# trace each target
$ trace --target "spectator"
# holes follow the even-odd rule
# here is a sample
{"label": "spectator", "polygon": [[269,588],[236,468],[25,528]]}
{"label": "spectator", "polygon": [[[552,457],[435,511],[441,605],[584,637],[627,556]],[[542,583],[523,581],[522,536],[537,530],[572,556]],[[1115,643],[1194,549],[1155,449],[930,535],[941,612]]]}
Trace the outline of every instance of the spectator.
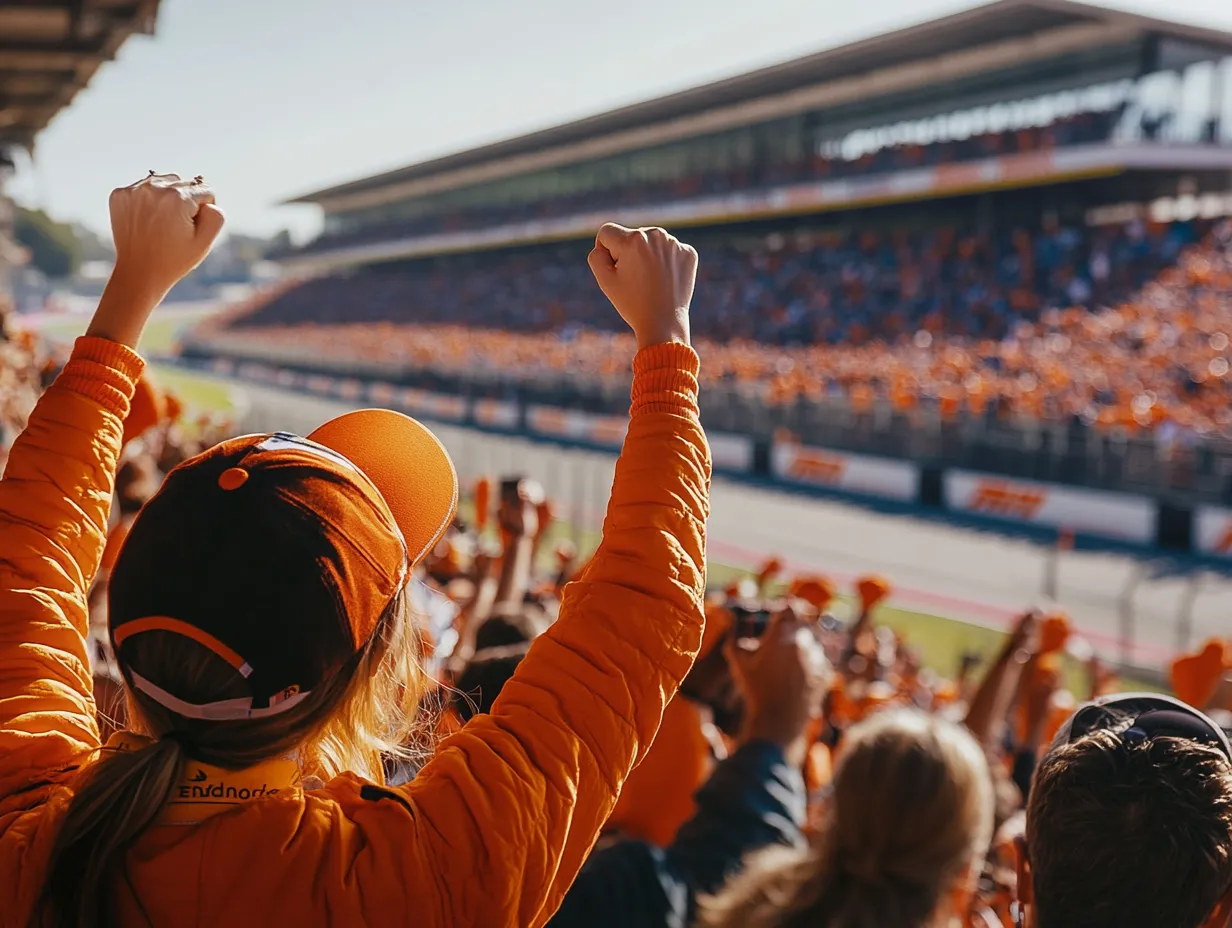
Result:
{"label": "spectator", "polygon": [[621,841],[591,856],[549,928],[622,928],[633,925],[643,928],[671,928],[692,924],[697,895],[716,892],[751,852],[766,846],[804,847],[805,786],[800,774],[805,757],[809,724],[818,716],[830,671],[812,630],[789,612],[777,615],[759,641],[731,642],[726,650],[734,677],[749,709],[736,752],[721,762],[697,794],[697,811],[681,828],[670,845],[662,850],[644,841]]}
{"label": "spectator", "polygon": [[746,873],[703,907],[702,925],[717,928],[794,928],[798,926],[925,928],[965,916],[993,829],[993,792],[987,764],[976,742],[960,727],[915,711],[895,710],[879,714],[848,731],[823,824],[808,850],[772,850],[750,859]]}
{"label": "spectator", "polygon": [[[112,195],[118,271],[65,371],[40,401],[0,483],[0,659],[8,669],[0,680],[0,909],[19,925],[181,924],[185,918],[221,924],[351,924],[391,916],[429,925],[537,923],[559,903],[695,652],[702,632],[703,555],[710,458],[696,416],[696,357],[687,342],[696,253],[664,233],[604,227],[590,261],[599,284],[634,330],[639,346],[627,450],[617,469],[607,537],[566,599],[551,635],[533,645],[493,713],[457,734],[407,787],[385,789],[373,749],[406,737],[408,712],[422,692],[405,604],[408,573],[450,523],[457,488],[444,450],[415,423],[378,412],[351,414],[318,430],[316,443],[281,434],[228,441],[179,467],[135,520],[110,576],[109,625],[137,728],[100,749],[85,646],[87,592],[100,560],[124,417],[143,364],[132,350],[161,295],[202,259],[223,224],[207,187],[172,176],[147,178]],[[407,483],[400,468],[414,458],[415,480]],[[318,789],[305,787],[304,778],[331,778]]]}
{"label": "spectator", "polygon": [[1026,816],[1026,840],[1019,864],[1019,897],[1025,904],[1029,928],[1225,928],[1232,917],[1232,755],[1226,735],[1207,717],[1174,698],[1145,694],[1121,694],[1086,705],[1063,727],[1035,774]]}

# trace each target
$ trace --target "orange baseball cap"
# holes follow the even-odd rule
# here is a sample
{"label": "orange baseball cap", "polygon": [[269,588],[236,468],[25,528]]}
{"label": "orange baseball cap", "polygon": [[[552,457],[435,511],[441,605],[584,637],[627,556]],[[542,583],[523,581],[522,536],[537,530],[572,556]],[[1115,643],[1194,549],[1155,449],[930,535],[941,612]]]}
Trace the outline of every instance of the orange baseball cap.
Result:
{"label": "orange baseball cap", "polygon": [[[256,718],[288,710],[366,646],[384,612],[407,583],[412,568],[433,548],[453,520],[458,500],[457,476],[446,451],[431,432],[411,418],[391,410],[360,410],[329,421],[306,439],[286,433],[252,435],[226,441],[174,468],[136,518],[116,559],[109,586],[109,628],[114,648],[128,683],[168,709],[186,718],[221,720]],[[244,678],[250,696],[197,705],[179,696],[174,672],[138,666],[132,640],[154,631],[182,635],[216,654]]]}
{"label": "orange baseball cap", "polygon": [[789,590],[789,596],[803,600],[811,605],[820,612],[824,612],[836,595],[833,584],[825,577],[818,575],[797,577],[792,583]]}
{"label": "orange baseball cap", "polygon": [[124,422],[123,441],[126,444],[160,423],[166,415],[165,400],[164,394],[148,371],[139,380],[130,404],[130,411]]}
{"label": "orange baseball cap", "polygon": [[863,609],[867,611],[873,608],[890,595],[892,588],[889,581],[879,575],[871,575],[860,578],[857,582],[856,587]]}

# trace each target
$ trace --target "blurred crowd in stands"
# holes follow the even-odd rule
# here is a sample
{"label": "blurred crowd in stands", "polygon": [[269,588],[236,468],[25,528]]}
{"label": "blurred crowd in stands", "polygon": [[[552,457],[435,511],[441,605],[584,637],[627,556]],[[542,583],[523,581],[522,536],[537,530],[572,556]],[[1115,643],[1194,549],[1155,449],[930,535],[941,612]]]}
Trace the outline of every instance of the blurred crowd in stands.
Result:
{"label": "blurred crowd in stands", "polygon": [[393,238],[446,233],[630,207],[637,207],[802,183],[860,177],[1107,141],[1120,115],[1115,111],[1076,114],[1043,126],[973,135],[967,138],[926,144],[895,144],[851,157],[818,153],[799,160],[769,160],[737,169],[705,172],[662,183],[623,183],[609,189],[592,190],[581,194],[536,198],[534,203],[481,207],[417,218],[365,223],[360,227],[330,232],[310,244],[307,251],[325,250]]}
{"label": "blurred crowd in stands", "polygon": [[54,375],[55,367],[38,349],[36,340],[30,332],[15,328],[11,321],[11,315],[4,302],[4,297],[0,294],[0,468],[6,459],[8,447],[26,425],[28,417],[42,391]]}
{"label": "blurred crowd in stands", "polygon": [[[945,417],[994,415],[1029,421],[1078,419],[1090,425],[1176,438],[1232,435],[1229,370],[1232,317],[1232,230],[1197,221],[1152,225],[1135,221],[1123,226],[1089,228],[1056,224],[986,235],[946,228],[918,231],[772,236],[756,244],[703,246],[694,324],[704,381],[747,386],[772,405],[844,396],[858,412],[883,402],[902,412],[933,408]],[[460,256],[320,278],[283,290],[230,321],[231,329],[249,345],[296,346],[307,354],[461,373],[497,369],[512,375],[624,376],[625,335],[612,333],[611,314],[579,255],[567,260],[525,251]]]}

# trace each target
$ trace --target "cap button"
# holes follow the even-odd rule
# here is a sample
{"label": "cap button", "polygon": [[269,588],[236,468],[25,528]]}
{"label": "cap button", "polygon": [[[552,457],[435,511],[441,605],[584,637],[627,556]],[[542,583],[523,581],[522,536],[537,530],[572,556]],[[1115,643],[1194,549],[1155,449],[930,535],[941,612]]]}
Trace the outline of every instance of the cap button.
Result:
{"label": "cap button", "polygon": [[237,467],[233,467],[222,472],[218,479],[218,484],[220,488],[226,491],[234,490],[239,488],[247,481],[249,474],[245,469]]}

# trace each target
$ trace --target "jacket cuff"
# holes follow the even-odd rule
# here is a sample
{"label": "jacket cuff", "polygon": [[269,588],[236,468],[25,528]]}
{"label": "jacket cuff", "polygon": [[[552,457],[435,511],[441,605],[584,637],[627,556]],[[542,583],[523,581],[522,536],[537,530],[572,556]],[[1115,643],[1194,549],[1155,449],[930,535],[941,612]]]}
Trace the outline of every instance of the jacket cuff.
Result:
{"label": "jacket cuff", "polygon": [[136,352],[126,346],[103,338],[83,337],[77,339],[71,356],[57,380],[60,388],[75,392],[97,402],[105,409],[123,420],[129,413],[131,400],[146,363]]}
{"label": "jacket cuff", "polygon": [[688,345],[673,342],[650,346],[639,351],[633,362],[633,376],[631,417],[651,413],[666,413],[686,416],[696,419],[698,415],[698,377],[700,362],[697,353]]}

